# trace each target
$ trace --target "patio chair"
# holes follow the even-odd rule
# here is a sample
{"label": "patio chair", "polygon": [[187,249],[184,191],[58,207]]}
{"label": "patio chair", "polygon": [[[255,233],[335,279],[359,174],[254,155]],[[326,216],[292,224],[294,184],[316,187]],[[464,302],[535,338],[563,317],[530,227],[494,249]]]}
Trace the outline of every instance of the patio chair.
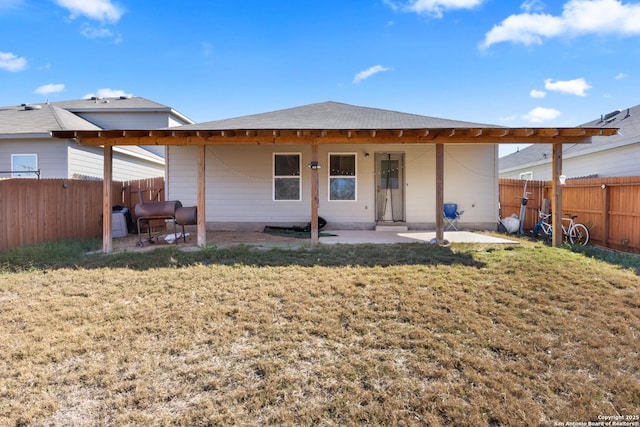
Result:
{"label": "patio chair", "polygon": [[443,206],[443,214],[445,222],[445,231],[449,229],[453,228],[453,230],[457,231],[457,224],[458,220],[465,211],[458,211],[458,207],[456,203],[445,203]]}

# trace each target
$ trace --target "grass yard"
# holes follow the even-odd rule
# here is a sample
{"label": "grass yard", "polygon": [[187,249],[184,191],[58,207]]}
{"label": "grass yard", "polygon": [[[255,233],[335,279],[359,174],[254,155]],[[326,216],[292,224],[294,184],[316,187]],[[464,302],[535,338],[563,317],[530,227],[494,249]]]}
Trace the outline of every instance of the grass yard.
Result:
{"label": "grass yard", "polygon": [[441,247],[419,244],[342,246],[313,249],[256,251],[245,247],[184,252],[171,248],[142,253],[87,255],[83,244],[48,245],[0,254],[0,426],[180,425],[462,425],[485,426],[556,425],[621,416],[636,424],[640,413],[640,261],[638,257],[594,250],[583,254],[523,240],[519,246],[456,245]]}

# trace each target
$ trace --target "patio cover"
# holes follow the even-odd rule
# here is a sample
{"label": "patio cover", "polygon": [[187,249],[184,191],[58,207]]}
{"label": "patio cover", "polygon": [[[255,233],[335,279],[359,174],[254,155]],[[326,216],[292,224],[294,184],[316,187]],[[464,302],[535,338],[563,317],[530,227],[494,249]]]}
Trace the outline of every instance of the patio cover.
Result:
{"label": "patio cover", "polygon": [[[607,136],[616,134],[618,128],[513,128],[438,118],[333,102],[324,102],[265,113],[163,129],[135,130],[83,130],[51,131],[53,137],[74,139],[81,145],[104,147],[104,187],[103,212],[105,218],[111,218],[112,151],[118,145],[198,145],[198,227],[198,245],[206,245],[205,200],[205,151],[207,145],[268,144],[305,144],[311,146],[311,163],[318,162],[318,145],[325,144],[434,144],[436,149],[436,240],[441,244],[444,240],[444,222],[441,214],[444,202],[444,144],[553,144],[552,220],[554,233],[553,244],[558,247],[562,241],[562,234],[558,232],[562,218],[561,189],[558,178],[562,172],[562,144],[590,144],[592,136]],[[318,243],[318,169],[312,169],[311,193],[312,243]],[[103,221],[103,252],[112,252],[112,227],[110,221]]]}

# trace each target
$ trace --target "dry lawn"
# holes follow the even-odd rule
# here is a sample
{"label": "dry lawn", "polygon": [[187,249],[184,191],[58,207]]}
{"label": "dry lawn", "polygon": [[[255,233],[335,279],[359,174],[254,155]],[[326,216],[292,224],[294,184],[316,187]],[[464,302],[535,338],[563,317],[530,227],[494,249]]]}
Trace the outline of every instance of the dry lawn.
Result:
{"label": "dry lawn", "polygon": [[126,254],[77,267],[0,274],[0,425],[16,426],[229,425],[552,425],[569,421],[598,421],[598,416],[640,415],[640,277],[635,273],[569,251],[532,244],[501,248],[462,245],[442,248],[413,244],[254,253],[247,250],[209,250],[190,259],[171,250],[157,253],[166,266],[150,266],[141,261],[147,254]]}

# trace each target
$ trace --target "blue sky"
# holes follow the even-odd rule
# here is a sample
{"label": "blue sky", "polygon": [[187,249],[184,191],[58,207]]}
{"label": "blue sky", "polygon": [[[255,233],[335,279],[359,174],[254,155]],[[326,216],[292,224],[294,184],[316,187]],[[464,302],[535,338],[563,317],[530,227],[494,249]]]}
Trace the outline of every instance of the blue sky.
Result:
{"label": "blue sky", "polygon": [[[640,105],[640,1],[596,0],[540,1],[478,0],[258,0],[175,1],[107,0],[0,0],[0,106],[84,98],[88,96],[137,95],[168,105],[199,122],[270,111],[328,100],[431,116],[515,127],[559,127],[579,125],[614,110]],[[502,146],[501,156],[518,147]]]}

